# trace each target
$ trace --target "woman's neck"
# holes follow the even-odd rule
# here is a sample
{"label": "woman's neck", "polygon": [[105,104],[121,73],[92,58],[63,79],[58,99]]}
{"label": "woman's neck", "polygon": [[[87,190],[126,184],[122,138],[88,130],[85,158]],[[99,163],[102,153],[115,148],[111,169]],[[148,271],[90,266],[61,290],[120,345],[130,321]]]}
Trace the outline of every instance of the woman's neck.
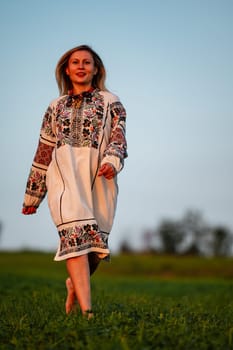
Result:
{"label": "woman's neck", "polygon": [[80,94],[84,92],[88,92],[93,90],[92,86],[90,85],[84,86],[86,85],[79,85],[77,86],[78,85],[74,86],[73,85],[72,94],[76,95]]}

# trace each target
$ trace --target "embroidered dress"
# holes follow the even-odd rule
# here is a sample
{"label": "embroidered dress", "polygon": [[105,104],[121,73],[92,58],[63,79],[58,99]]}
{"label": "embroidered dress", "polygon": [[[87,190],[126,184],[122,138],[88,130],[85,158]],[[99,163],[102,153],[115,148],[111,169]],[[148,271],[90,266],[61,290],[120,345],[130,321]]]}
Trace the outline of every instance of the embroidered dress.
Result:
{"label": "embroidered dress", "polygon": [[92,252],[96,252],[100,258],[105,258],[109,255],[108,238],[112,226],[116,208],[118,190],[117,183],[117,176],[108,181],[104,176],[98,176],[98,168],[105,163],[109,163],[113,165],[117,173],[124,167],[124,160],[127,156],[125,133],[125,123],[126,113],[124,107],[116,96],[107,92],[96,89],[91,92],[85,92],[80,95],[66,95],[52,101],[44,115],[39,142],[28,179],[24,201],[24,206],[39,206],[47,193],[50,212],[59,234],[60,242],[54,259],[58,261]]}

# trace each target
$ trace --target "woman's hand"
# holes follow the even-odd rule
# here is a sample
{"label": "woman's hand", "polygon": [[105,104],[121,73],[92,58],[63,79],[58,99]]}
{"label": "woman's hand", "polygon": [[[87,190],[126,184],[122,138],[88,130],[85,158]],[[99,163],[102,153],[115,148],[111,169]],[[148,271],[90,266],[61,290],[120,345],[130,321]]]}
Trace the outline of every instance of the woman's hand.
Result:
{"label": "woman's hand", "polygon": [[115,177],[116,173],[116,171],[113,165],[109,163],[106,163],[102,165],[99,170],[98,175],[99,176],[103,176],[107,179],[109,180]]}
{"label": "woman's hand", "polygon": [[27,207],[23,207],[22,212],[22,214],[26,215],[30,215],[36,213],[37,209],[37,208],[33,206],[29,206]]}

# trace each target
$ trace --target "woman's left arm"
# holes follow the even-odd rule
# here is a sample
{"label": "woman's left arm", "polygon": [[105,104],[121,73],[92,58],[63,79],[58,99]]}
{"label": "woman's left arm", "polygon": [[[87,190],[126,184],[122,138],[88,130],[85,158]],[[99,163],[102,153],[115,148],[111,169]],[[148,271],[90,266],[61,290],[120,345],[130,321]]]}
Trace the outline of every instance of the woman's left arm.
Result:
{"label": "woman's left arm", "polygon": [[104,157],[101,164],[110,163],[114,168],[117,174],[121,171],[124,165],[124,159],[128,156],[127,152],[126,129],[126,113],[125,109],[120,101],[116,101],[111,103],[110,107],[111,123],[111,131],[109,143],[106,148],[104,152]]}

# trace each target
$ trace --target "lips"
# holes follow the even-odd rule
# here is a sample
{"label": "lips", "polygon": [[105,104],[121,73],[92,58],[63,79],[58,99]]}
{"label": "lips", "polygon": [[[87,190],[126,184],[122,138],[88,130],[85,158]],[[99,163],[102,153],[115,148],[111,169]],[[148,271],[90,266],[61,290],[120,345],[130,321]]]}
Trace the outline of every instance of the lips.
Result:
{"label": "lips", "polygon": [[79,77],[83,77],[87,74],[83,72],[82,72],[78,72],[76,75]]}

